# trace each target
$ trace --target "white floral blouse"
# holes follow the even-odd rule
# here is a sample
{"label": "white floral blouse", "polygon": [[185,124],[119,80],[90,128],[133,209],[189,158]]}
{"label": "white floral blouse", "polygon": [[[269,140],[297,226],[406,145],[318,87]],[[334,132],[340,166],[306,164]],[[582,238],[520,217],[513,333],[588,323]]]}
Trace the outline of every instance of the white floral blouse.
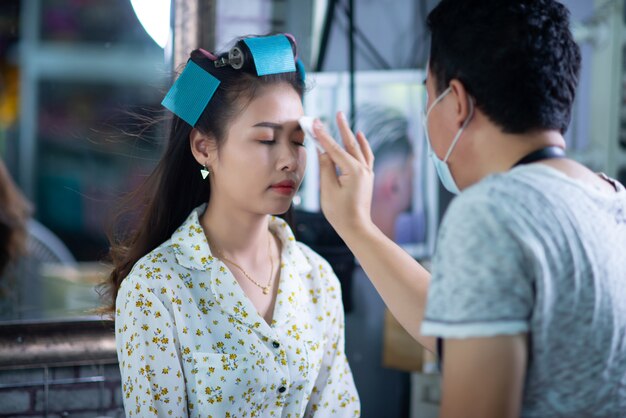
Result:
{"label": "white floral blouse", "polygon": [[305,245],[297,242],[287,224],[279,218],[271,217],[270,228],[282,242],[281,273],[273,321],[270,325],[261,317],[225,265],[218,259],[213,257],[198,218],[207,206],[203,205],[194,210],[171,238],[136,263],[128,277],[123,280],[116,301],[116,343],[122,379],[125,411],[129,417],[344,417],[359,417],[361,406],[344,350],[344,316],[339,282],[328,263]]}

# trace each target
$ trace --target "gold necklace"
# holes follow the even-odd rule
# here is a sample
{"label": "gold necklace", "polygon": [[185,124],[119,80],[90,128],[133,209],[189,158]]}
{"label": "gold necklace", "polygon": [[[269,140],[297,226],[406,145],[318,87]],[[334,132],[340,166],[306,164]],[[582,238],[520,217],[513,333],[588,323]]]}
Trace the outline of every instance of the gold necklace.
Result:
{"label": "gold necklace", "polygon": [[273,270],[274,268],[273,263],[273,259],[271,253],[271,231],[268,235],[268,251],[270,263],[270,277],[268,282],[266,286],[262,285],[250,277],[246,271],[235,262],[225,257],[221,251],[215,246],[211,245],[214,249],[220,259],[224,261],[228,262],[237,268],[243,273],[246,278],[258,287],[262,289],[263,293],[268,295],[273,281]]}

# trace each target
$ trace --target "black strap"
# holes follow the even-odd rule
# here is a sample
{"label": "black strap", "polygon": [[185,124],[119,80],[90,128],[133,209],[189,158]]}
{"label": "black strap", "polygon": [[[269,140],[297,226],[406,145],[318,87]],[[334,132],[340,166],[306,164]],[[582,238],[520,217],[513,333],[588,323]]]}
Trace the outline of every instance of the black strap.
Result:
{"label": "black strap", "polygon": [[513,165],[513,167],[528,164],[547,159],[560,158],[565,158],[565,152],[562,148],[555,146],[548,146],[532,152],[521,159],[517,163]]}
{"label": "black strap", "polygon": [[436,346],[437,362],[437,366],[441,374],[443,371],[443,345],[444,341],[442,337],[437,337],[436,340]]}

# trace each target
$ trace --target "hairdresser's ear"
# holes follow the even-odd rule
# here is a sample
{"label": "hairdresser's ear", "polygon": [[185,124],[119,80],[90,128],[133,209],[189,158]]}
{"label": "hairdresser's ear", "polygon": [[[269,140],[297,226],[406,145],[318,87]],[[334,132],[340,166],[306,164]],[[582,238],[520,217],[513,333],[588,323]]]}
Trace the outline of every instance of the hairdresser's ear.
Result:
{"label": "hairdresser's ear", "polygon": [[191,150],[194,157],[200,165],[204,165],[211,166],[216,158],[216,148],[215,140],[210,136],[201,132],[198,129],[194,128],[189,135]]}
{"label": "hairdresser's ear", "polygon": [[451,88],[451,96],[455,97],[456,103],[455,107],[456,111],[455,120],[458,126],[460,127],[470,115],[470,101],[472,99],[462,82],[457,79],[452,79],[449,84]]}

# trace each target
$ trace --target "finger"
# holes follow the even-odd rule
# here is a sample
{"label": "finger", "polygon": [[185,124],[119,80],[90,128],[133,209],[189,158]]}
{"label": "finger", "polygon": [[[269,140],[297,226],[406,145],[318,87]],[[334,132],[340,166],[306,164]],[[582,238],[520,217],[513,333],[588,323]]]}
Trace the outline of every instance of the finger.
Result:
{"label": "finger", "polygon": [[329,156],[332,161],[343,173],[350,172],[355,167],[358,162],[347,152],[339,146],[339,145],[328,133],[321,122],[317,118],[313,124],[315,135],[321,145]]}
{"label": "finger", "polygon": [[364,156],[367,166],[371,169],[373,169],[375,157],[374,156],[368,141],[363,132],[359,131],[356,136],[357,141],[359,145],[360,149]]}
{"label": "finger", "polygon": [[342,140],[345,147],[349,154],[353,156],[357,160],[362,163],[365,163],[365,159],[360,149],[356,139],[343,112],[338,112],[336,117],[337,123]]}

